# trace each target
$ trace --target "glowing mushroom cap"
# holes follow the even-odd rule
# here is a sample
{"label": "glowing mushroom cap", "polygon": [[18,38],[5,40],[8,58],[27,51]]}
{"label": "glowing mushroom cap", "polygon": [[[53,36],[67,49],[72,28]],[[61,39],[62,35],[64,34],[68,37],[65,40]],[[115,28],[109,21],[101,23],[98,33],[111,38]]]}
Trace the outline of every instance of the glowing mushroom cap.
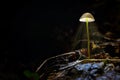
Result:
{"label": "glowing mushroom cap", "polygon": [[79,21],[82,22],[88,22],[86,21],[90,22],[94,22],[95,20],[92,14],[87,12],[88,13],[84,13],[80,18]]}

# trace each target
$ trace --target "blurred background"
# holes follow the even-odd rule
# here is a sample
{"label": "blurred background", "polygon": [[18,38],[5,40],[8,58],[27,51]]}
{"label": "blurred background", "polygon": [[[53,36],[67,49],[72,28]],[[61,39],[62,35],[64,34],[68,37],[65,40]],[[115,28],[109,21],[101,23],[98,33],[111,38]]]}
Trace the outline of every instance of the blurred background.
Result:
{"label": "blurred background", "polygon": [[1,16],[1,21],[2,19],[0,30],[1,35],[0,50],[1,55],[0,58],[0,80],[27,80],[27,78],[23,74],[25,70],[30,70],[28,71],[34,72],[41,63],[42,62],[47,58],[56,55],[72,51],[72,47],[73,41],[80,25],[79,19],[82,14],[86,12],[88,12],[92,13],[95,19],[95,23],[99,32],[103,35],[104,35],[108,32],[112,32],[112,38],[116,39],[120,38],[119,32],[120,30],[120,0],[72,0],[66,1],[58,0],[60,1],[55,0],[51,1],[52,0],[41,0],[43,1],[37,0],[19,0],[15,1],[11,1],[5,2],[7,1],[1,2],[3,3],[1,11],[2,15]]}

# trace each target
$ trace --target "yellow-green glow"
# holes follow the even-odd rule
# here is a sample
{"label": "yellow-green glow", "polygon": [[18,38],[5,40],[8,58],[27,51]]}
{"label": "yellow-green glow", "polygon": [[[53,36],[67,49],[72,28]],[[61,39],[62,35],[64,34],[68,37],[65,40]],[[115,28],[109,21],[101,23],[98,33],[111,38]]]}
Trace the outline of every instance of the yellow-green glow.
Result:
{"label": "yellow-green glow", "polygon": [[87,35],[87,39],[88,45],[87,43],[88,54],[88,58],[90,58],[90,40],[89,33],[88,22],[88,18],[86,18],[86,25]]}
{"label": "yellow-green glow", "polygon": [[94,22],[95,20],[91,13],[87,13],[89,12],[85,13],[84,13],[79,20],[81,22],[86,22],[86,26],[87,34],[87,43],[88,41],[87,45],[88,53],[88,58],[90,58],[90,37],[89,33],[88,22]]}

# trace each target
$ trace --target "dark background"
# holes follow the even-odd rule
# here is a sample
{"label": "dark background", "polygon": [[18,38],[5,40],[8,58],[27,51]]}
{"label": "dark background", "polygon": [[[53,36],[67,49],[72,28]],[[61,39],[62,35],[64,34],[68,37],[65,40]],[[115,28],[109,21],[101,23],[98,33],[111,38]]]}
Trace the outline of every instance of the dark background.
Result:
{"label": "dark background", "polygon": [[[120,0],[78,0],[80,1],[74,0],[65,1],[59,0],[53,0],[55,1],[47,0],[32,0],[34,1],[28,0],[19,0],[15,1],[4,1],[2,6],[1,13],[2,13],[1,18],[2,22],[1,23],[1,30],[0,28],[1,35],[1,39],[0,46],[1,50],[0,63],[0,76],[3,76],[3,79],[7,79],[10,78],[12,79],[17,77],[11,77],[12,76],[7,74],[13,73],[13,75],[18,77],[18,75],[21,76],[20,74],[22,74],[24,70],[28,70],[35,71],[42,61],[49,57],[63,53],[71,51],[71,45],[73,37],[74,37],[79,24],[79,19],[82,14],[86,12],[89,12],[93,14],[96,20],[97,21],[95,21],[98,26],[99,31],[103,34],[104,34],[109,31],[114,33],[115,34],[115,38],[119,38],[120,24]],[[8,76],[8,78],[5,78],[4,75],[9,75]]]}

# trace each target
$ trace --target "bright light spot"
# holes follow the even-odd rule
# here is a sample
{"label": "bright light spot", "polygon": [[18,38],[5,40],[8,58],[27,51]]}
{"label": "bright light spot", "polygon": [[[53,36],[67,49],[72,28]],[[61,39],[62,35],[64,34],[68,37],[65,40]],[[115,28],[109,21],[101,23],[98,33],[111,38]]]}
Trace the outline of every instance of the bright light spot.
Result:
{"label": "bright light spot", "polygon": [[87,22],[86,20],[88,20],[88,22],[93,22],[96,21],[94,19],[90,18],[80,18],[79,21],[82,22]]}

